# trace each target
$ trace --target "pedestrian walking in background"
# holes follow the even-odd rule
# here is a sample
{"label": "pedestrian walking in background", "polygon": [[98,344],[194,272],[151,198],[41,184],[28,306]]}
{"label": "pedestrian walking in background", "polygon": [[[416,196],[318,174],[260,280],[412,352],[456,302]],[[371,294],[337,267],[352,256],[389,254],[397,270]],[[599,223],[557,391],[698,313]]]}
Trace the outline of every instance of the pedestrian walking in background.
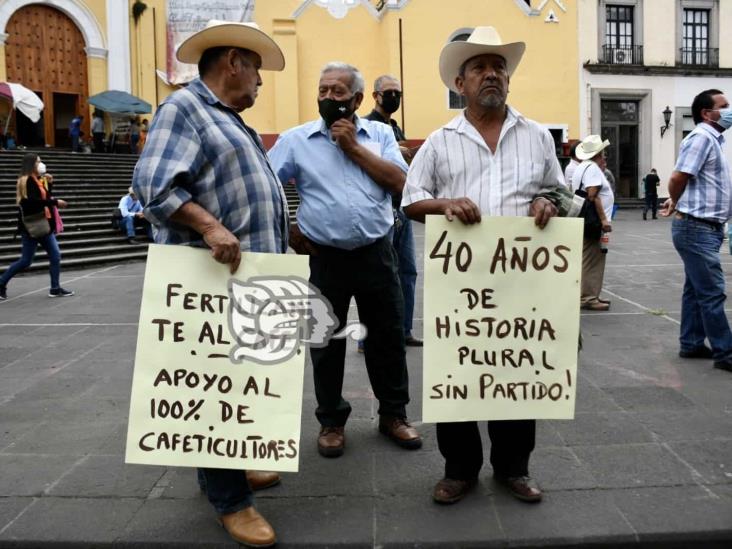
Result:
{"label": "pedestrian walking in background", "polygon": [[131,119],[130,127],[129,132],[129,138],[130,154],[138,154],[138,146],[140,139],[140,127],[139,118],[136,117]]}
{"label": "pedestrian walking in background", "polygon": [[104,149],[105,127],[103,115],[102,111],[94,111],[91,126],[91,130],[95,153],[103,153]]}
{"label": "pedestrian walking in background", "polygon": [[581,285],[581,308],[596,311],[607,311],[610,307],[610,302],[600,298],[604,277],[607,249],[602,248],[601,239],[613,230],[610,222],[614,204],[614,193],[605,175],[606,163],[604,150],[611,144],[608,140],[604,140],[598,135],[590,135],[583,140],[576,149],[576,155],[582,162],[573,173],[572,190],[586,193],[586,199],[594,205],[602,225],[602,235],[597,239],[585,236],[583,240],[583,259]]}
{"label": "pedestrian walking in background", "polygon": [[576,156],[576,149],[580,142],[576,140],[571,146],[569,151],[570,157],[570,161],[567,165],[564,170],[564,177],[567,187],[571,187],[572,178],[573,174],[577,167],[580,163]]}
{"label": "pedestrian walking in background", "polygon": [[[682,297],[679,355],[683,358],[713,359],[715,368],[732,372],[732,334],[725,311],[725,278],[720,261],[719,252],[724,236],[724,226],[732,212],[732,180],[728,163],[722,149],[725,140],[723,133],[732,126],[732,108],[721,90],[710,89],[697,94],[692,103],[692,116],[696,126],[681,143],[677,162],[668,182],[669,196],[661,211],[662,216],[673,216],[672,225],[673,243],[685,266],[685,282]],[[705,345],[705,339],[709,341],[711,349]]]}
{"label": "pedestrian walking in background", "polygon": [[141,124],[140,129],[140,139],[138,145],[138,153],[141,154],[144,148],[149,130],[148,120],[144,119]]}
{"label": "pedestrian walking in background", "polygon": [[77,153],[81,151],[80,144],[80,139],[83,133],[81,129],[81,125],[83,121],[83,115],[78,115],[71,119],[69,130],[69,135],[71,139],[72,145],[72,152]]}
{"label": "pedestrian walking in background", "polygon": [[660,183],[660,178],[658,177],[656,169],[651,169],[649,174],[648,174],[643,178],[645,197],[645,203],[643,211],[643,220],[647,220],[647,213],[650,209],[652,213],[652,219],[657,219],[658,193],[657,189]]}
{"label": "pedestrian walking in background", "polygon": [[48,297],[66,297],[74,295],[73,291],[66,290],[60,286],[60,265],[61,255],[55,234],[61,225],[57,208],[67,208],[67,203],[63,200],[54,198],[52,194],[52,176],[46,173],[46,166],[35,153],[26,153],[23,158],[20,175],[16,184],[16,203],[18,207],[18,231],[21,236],[22,246],[21,257],[11,265],[0,278],[0,300],[7,299],[7,285],[14,276],[31,265],[39,244],[47,251],[51,283]]}

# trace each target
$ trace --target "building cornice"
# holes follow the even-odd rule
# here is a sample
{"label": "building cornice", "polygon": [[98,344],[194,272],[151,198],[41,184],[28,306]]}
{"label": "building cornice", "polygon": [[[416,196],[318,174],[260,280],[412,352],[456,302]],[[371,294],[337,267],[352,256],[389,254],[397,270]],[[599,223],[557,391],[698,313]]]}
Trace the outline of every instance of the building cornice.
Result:
{"label": "building cornice", "polygon": [[627,65],[595,63],[586,63],[582,66],[589,72],[593,74],[607,74],[622,75],[645,76],[657,76],[714,77],[723,78],[732,77],[732,68],[722,68],[679,66],[653,65]]}

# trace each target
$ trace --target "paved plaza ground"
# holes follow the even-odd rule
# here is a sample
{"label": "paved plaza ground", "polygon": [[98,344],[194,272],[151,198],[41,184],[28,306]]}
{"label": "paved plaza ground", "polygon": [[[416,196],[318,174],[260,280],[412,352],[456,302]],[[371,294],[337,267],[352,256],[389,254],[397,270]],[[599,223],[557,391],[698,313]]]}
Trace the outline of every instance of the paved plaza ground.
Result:
{"label": "paved plaza ground", "polygon": [[[311,367],[306,367],[300,473],[285,475],[282,485],[258,494],[257,506],[275,527],[282,547],[732,547],[732,374],[712,368],[711,360],[682,360],[677,356],[682,267],[670,241],[669,220],[641,221],[639,211],[621,211],[612,238],[606,273],[606,297],[612,299],[611,312],[582,314],[585,348],[580,357],[577,413],[574,421],[539,421],[537,446],[530,469],[545,490],[545,500],[537,506],[515,501],[492,482],[489,466],[484,467],[478,489],[457,505],[445,507],[432,503],[431,489],[442,473],[443,462],[436,446],[434,425],[421,423],[421,349],[407,349],[413,400],[408,411],[426,439],[423,450],[407,453],[377,433],[376,403],[370,391],[362,356],[353,343],[348,348],[345,393],[355,409],[347,426],[348,446],[342,459],[326,459],[317,455],[315,409]],[[48,278],[45,273],[19,277],[8,287],[9,299],[0,304],[0,547],[217,547],[234,545],[214,520],[213,510],[198,490],[192,469],[125,465],[123,455],[144,263],[62,272],[62,284],[78,293],[74,298],[51,300],[46,297]],[[731,283],[732,261],[726,244],[721,257]],[[418,297],[416,333],[421,334],[422,305]],[[417,243],[421,261],[423,229],[417,225]]]}

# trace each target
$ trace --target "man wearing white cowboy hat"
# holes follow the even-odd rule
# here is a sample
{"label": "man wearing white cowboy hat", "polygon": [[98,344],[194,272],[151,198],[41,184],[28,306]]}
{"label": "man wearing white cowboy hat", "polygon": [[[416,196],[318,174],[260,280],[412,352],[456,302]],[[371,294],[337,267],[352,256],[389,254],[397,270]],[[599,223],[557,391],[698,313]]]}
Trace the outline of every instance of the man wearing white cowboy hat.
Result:
{"label": "man wearing white cowboy hat", "polygon": [[[586,199],[593,203],[602,225],[602,232],[609,233],[612,229],[610,222],[614,203],[614,194],[611,186],[605,175],[606,163],[604,150],[611,144],[608,140],[604,140],[598,135],[588,135],[576,148],[575,155],[581,162],[574,171],[572,181],[568,182],[575,191],[579,190],[586,194]],[[611,302],[600,298],[604,277],[606,250],[601,247],[600,235],[596,238],[585,235],[583,242],[583,259],[580,308],[598,311],[608,311]]]}
{"label": "man wearing white cowboy hat", "polygon": [[[440,58],[440,74],[445,86],[467,98],[467,108],[450,122],[430,135],[418,152],[408,172],[402,204],[408,216],[422,222],[427,214],[443,214],[451,221],[456,217],[465,224],[479,223],[481,216],[533,216],[538,227],[544,227],[557,210],[551,202],[538,195],[564,186],[564,179],[555,152],[554,142],[548,130],[506,105],[510,77],[518,65],[525,48],[523,42],[503,43],[497,31],[491,27],[477,27],[466,42],[453,42],[443,48]],[[492,445],[490,459],[496,480],[522,501],[539,502],[543,493],[529,475],[528,464],[535,441],[535,420],[488,421],[488,430]],[[444,477],[435,486],[432,499],[443,504],[458,502],[476,483],[483,459],[481,438],[477,422],[437,423],[438,446],[446,461]]]}
{"label": "man wearing white cowboy hat", "polygon": [[[288,245],[288,215],[284,192],[271,167],[261,140],[255,131],[244,123],[238,113],[253,106],[262,82],[258,70],[283,70],[285,58],[276,43],[253,24],[210,21],[205,29],[192,35],[179,46],[177,56],[181,62],[198,64],[199,77],[166,99],[157,111],[149,131],[147,142],[134,173],[133,186],[144,206],[145,215],[156,227],[156,242],[209,248],[215,261],[231,265],[232,274],[239,267],[241,251],[285,253]],[[237,541],[248,546],[267,547],[277,542],[272,526],[254,509],[252,490],[280,482],[276,473],[199,468],[199,480],[227,532]]]}

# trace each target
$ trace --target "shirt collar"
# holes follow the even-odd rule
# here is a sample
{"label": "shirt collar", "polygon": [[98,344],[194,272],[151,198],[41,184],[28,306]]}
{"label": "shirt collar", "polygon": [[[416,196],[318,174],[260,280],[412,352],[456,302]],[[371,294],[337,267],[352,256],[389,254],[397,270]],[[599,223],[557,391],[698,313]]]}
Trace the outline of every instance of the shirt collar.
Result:
{"label": "shirt collar", "polygon": [[696,127],[700,127],[701,130],[705,131],[711,135],[720,143],[724,143],[725,139],[722,132],[720,132],[710,124],[702,122]]}
{"label": "shirt collar", "polygon": [[[460,133],[466,133],[468,126],[473,126],[467,119],[465,115],[465,110],[464,110],[446,125],[445,128],[454,130]],[[506,105],[507,114],[504,123],[504,130],[520,122],[525,122],[525,117],[510,106]]]}
{"label": "shirt collar", "polygon": [[[319,133],[329,138],[329,131],[326,127],[325,122],[322,117],[313,121],[307,126],[306,133],[308,138]],[[355,115],[355,122],[357,133],[363,132],[370,137],[370,132],[368,127],[358,115]]]}
{"label": "shirt collar", "polygon": [[201,97],[207,104],[214,106],[218,104],[227,107],[199,77],[197,77],[188,84],[187,88]]}

